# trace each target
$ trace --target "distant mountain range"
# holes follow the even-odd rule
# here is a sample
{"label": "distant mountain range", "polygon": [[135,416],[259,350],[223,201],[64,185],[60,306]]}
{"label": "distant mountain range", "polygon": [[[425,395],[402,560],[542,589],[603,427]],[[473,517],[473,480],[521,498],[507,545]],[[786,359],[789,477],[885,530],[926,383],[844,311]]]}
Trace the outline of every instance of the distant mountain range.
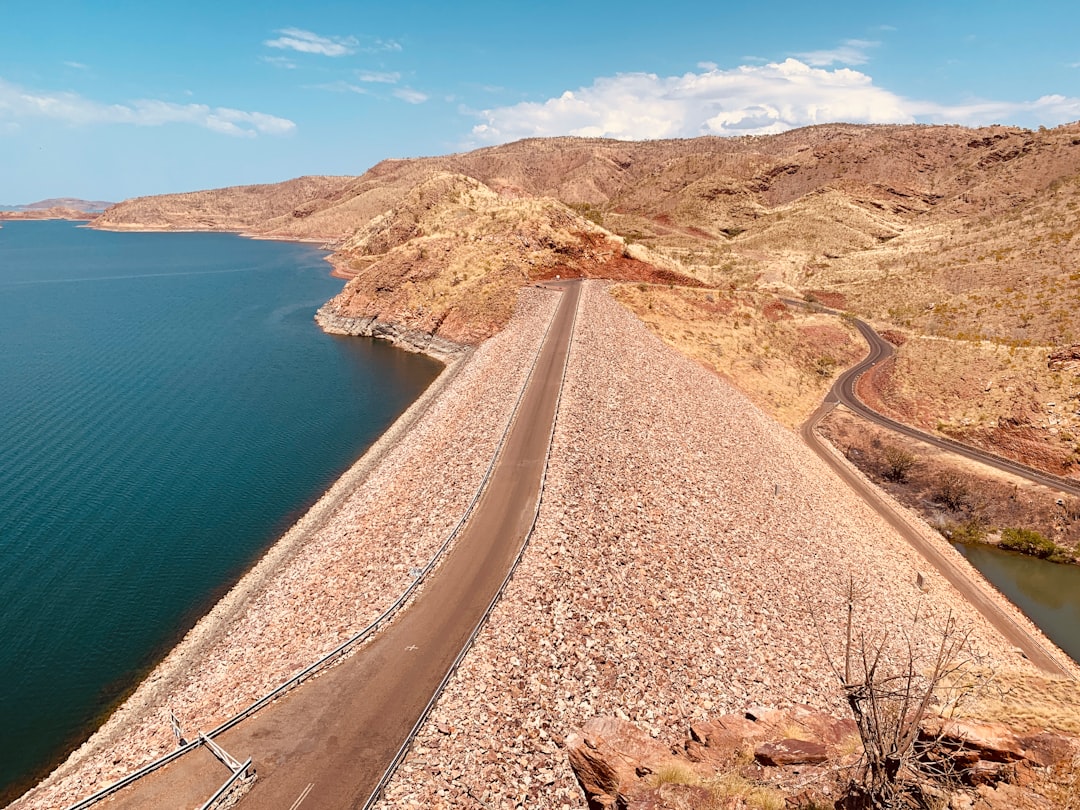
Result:
{"label": "distant mountain range", "polygon": [[53,198],[23,205],[0,205],[0,210],[22,212],[39,211],[58,208],[69,209],[89,213],[101,213],[115,203],[106,201],[91,201],[75,198]]}

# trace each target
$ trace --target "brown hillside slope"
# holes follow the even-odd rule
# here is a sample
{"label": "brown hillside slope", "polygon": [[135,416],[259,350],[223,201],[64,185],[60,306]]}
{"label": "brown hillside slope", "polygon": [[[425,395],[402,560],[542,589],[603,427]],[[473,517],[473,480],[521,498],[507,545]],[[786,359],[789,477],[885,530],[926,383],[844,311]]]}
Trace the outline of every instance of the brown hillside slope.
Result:
{"label": "brown hillside slope", "polygon": [[465,343],[475,343],[493,334],[509,320],[521,285],[558,276],[695,283],[692,279],[665,272],[631,255],[624,242],[556,201],[548,199],[518,199],[502,197],[483,184],[463,175],[437,173],[411,190],[397,206],[375,218],[339,244],[334,260],[343,275],[353,275],[346,288],[320,311],[319,322],[331,331],[370,333],[378,322]]}
{"label": "brown hillside slope", "polygon": [[[747,289],[788,296],[807,292],[910,335],[942,337],[941,352],[967,356],[1000,344],[1032,348],[1019,397],[1043,413],[1073,381],[1033,360],[1080,342],[1080,239],[1075,217],[1080,200],[1080,123],[1034,132],[1011,127],[823,125],[770,136],[631,142],[577,138],[534,139],[442,157],[384,161],[356,178],[302,178],[281,184],[136,200],[112,207],[96,225],[113,228],[210,228],[297,239],[318,239],[343,249],[335,264],[362,277],[335,305],[351,316],[401,318],[413,328],[438,328],[471,341],[505,319],[509,281],[537,278],[530,260],[556,267],[560,240],[549,258],[533,257],[514,232],[540,233],[560,216],[579,242],[571,252],[617,254],[611,233],[627,242],[626,252],[668,272],[692,276],[711,287]],[[496,235],[464,206],[457,228],[446,222],[383,249],[368,228],[435,176],[446,173],[473,178],[496,194],[505,213],[487,211],[502,230]],[[929,402],[917,405],[927,423],[963,430],[953,397],[934,387],[949,382],[922,362],[898,364],[892,401],[920,390]],[[1076,453],[1080,419],[1071,408],[1057,427],[1065,439],[1043,436],[1065,460]],[[488,311],[477,272],[491,273],[493,311]],[[606,230],[602,248],[588,244],[599,236],[581,224],[585,220]],[[990,410],[983,420],[992,427],[1015,414]],[[974,437],[992,445],[1002,433],[988,428]],[[512,205],[546,200],[527,215]],[[688,345],[701,340],[705,329],[686,336]],[[412,227],[398,214],[395,227]],[[600,274],[593,255],[590,274]]]}
{"label": "brown hillside slope", "polygon": [[48,220],[53,219],[76,220],[86,220],[93,219],[96,215],[85,211],[58,206],[56,207],[42,208],[14,211],[0,211],[0,220]]}
{"label": "brown hillside slope", "polygon": [[[247,186],[136,198],[112,206],[95,222],[95,227],[112,230],[221,230],[260,234],[267,233],[267,224],[279,217],[292,215],[308,206],[333,203],[355,181],[352,177],[307,176],[281,183]],[[336,235],[313,232],[302,235],[306,239]]]}

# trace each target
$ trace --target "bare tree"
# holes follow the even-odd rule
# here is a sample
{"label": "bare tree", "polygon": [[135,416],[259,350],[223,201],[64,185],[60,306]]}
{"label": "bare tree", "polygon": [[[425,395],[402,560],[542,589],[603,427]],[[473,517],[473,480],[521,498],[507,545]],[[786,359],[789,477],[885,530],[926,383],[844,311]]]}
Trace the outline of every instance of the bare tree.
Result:
{"label": "bare tree", "polygon": [[[917,609],[910,628],[896,644],[887,632],[873,636],[858,627],[856,612],[857,595],[853,579],[847,586],[847,610],[842,669],[830,657],[830,665],[840,681],[846,702],[854,717],[863,747],[863,758],[837,807],[847,810],[928,810],[941,795],[940,783],[949,781],[948,762],[927,754],[926,745],[919,744],[920,725],[933,704],[939,687],[967,666],[968,632],[961,629],[951,613],[941,628],[931,629],[926,618]],[[935,634],[934,652],[923,653],[917,639],[927,640],[928,634]]]}
{"label": "bare tree", "polygon": [[967,478],[957,473],[947,471],[940,475],[935,499],[950,510],[959,511],[970,505],[971,487]]}

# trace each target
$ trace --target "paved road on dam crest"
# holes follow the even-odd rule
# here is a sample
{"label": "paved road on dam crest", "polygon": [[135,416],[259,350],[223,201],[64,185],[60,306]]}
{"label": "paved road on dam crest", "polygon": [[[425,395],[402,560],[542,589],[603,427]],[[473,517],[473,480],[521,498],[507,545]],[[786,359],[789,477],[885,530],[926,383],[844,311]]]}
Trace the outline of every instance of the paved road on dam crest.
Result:
{"label": "paved road on dam crest", "polygon": [[[289,810],[363,807],[418,722],[483,618],[518,556],[534,521],[579,299],[579,282],[567,282],[554,318],[493,473],[471,518],[441,566],[433,572],[416,598],[392,624],[351,657],[214,739],[239,761],[252,756],[258,779],[239,805],[242,810]],[[131,808],[188,808],[200,806],[221,784],[229,773],[202,748],[120,792],[104,806]]]}

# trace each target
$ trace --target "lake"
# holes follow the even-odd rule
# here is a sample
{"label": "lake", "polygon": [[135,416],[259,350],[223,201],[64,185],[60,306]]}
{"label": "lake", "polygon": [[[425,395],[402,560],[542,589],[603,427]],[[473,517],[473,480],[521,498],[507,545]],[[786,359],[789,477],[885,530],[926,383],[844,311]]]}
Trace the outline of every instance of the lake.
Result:
{"label": "lake", "polygon": [[69,222],[5,222],[0,230],[0,633],[0,683],[0,799],[9,799],[79,742],[247,569],[423,391],[443,368],[439,362],[367,339],[327,336],[312,321],[316,308],[342,289],[319,250],[306,245],[258,241],[217,233],[126,234],[94,231]]}

